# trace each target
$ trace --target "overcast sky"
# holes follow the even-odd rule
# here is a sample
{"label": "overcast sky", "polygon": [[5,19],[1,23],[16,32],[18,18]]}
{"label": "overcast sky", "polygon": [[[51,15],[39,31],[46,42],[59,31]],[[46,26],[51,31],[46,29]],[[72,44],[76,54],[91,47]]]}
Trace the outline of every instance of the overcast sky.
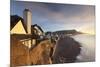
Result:
{"label": "overcast sky", "polygon": [[37,24],[42,27],[44,31],[50,31],[63,30],[76,29],[76,30],[88,33],[94,34],[95,32],[94,33],[95,29],[95,6],[89,5],[76,5],[68,4],[64,4],[44,3],[30,2],[26,2],[20,1],[22,2],[17,1],[13,1],[12,3],[11,1],[11,15],[15,15],[15,14],[20,16],[23,17],[23,11],[25,8],[29,9],[32,13],[32,24]]}

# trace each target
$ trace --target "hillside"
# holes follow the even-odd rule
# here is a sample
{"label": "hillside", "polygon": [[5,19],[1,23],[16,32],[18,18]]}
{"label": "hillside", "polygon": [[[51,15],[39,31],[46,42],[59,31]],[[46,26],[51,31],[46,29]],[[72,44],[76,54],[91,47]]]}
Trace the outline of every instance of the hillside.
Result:
{"label": "hillside", "polygon": [[53,32],[55,34],[81,34],[83,33],[78,31],[74,29],[72,30],[61,30]]}

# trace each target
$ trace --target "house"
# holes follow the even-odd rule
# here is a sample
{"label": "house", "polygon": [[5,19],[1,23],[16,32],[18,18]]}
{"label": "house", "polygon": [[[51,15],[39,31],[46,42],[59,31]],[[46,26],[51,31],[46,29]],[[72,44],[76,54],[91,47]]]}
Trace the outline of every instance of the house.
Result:
{"label": "house", "polygon": [[26,34],[27,32],[24,21],[23,20],[20,16],[15,15],[11,16],[10,20],[11,18],[11,22],[10,31],[11,29],[10,33],[13,34]]}
{"label": "house", "polygon": [[38,35],[45,35],[43,34],[44,32],[40,26],[36,24],[35,24],[31,26],[32,30],[31,29],[33,35],[34,33]]}
{"label": "house", "polygon": [[43,31],[40,26],[36,25],[38,24],[31,25],[32,23],[32,16],[31,12],[27,9],[25,9],[23,13],[23,15],[24,13],[23,18],[17,15],[15,15],[11,16],[11,22],[10,27],[11,25],[10,29],[11,37],[14,37],[15,38],[23,44],[29,47],[30,49],[32,45],[36,45],[37,40],[36,42],[37,38],[38,38],[42,35],[43,35],[44,32]]}

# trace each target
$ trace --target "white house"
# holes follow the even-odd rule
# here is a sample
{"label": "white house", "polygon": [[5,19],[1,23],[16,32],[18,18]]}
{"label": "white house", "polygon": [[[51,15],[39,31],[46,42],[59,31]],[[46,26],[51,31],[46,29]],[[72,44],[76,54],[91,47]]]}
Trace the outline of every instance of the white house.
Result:
{"label": "white house", "polygon": [[[32,15],[31,11],[30,11],[27,9],[25,9],[23,13],[23,18],[22,18],[19,16],[15,15],[11,16],[11,25],[10,30],[11,36],[15,35],[13,36],[19,36],[16,38],[20,39],[18,40],[22,42],[22,43],[30,48],[31,46],[36,44],[36,40],[37,36],[39,36],[43,34],[43,29],[42,31],[41,27],[39,27],[36,23],[35,25],[31,25],[32,23]],[[33,33],[34,33],[34,34],[33,35]]]}

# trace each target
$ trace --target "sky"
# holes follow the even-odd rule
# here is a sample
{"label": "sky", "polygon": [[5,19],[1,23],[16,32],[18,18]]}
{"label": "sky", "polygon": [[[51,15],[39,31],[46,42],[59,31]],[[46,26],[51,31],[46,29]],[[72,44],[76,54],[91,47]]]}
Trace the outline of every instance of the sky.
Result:
{"label": "sky", "polygon": [[32,13],[32,25],[37,24],[42,27],[43,30],[46,31],[53,31],[51,32],[55,31],[62,30],[67,30],[76,29],[78,31],[85,32],[83,33],[95,34],[95,6],[91,5],[80,5],[68,4],[64,4],[50,3],[36,2],[32,2],[16,1],[11,1],[10,9],[11,15],[18,15],[22,17],[23,17],[23,12],[25,8],[29,9]]}

